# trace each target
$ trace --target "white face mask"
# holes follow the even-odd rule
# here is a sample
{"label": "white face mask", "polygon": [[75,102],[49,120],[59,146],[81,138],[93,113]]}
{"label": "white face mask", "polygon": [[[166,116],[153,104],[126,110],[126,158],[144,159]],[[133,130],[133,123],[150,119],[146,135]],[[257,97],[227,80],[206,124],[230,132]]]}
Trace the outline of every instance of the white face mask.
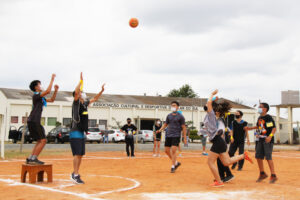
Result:
{"label": "white face mask", "polygon": [[174,112],[178,111],[177,110],[177,108],[175,107],[171,107],[171,111]]}
{"label": "white face mask", "polygon": [[44,91],[44,88],[42,87],[40,87],[41,91]]}
{"label": "white face mask", "polygon": [[160,125],[162,123],[159,121],[157,121],[157,124]]}
{"label": "white face mask", "polygon": [[81,98],[85,100],[87,97],[86,93],[81,93]]}

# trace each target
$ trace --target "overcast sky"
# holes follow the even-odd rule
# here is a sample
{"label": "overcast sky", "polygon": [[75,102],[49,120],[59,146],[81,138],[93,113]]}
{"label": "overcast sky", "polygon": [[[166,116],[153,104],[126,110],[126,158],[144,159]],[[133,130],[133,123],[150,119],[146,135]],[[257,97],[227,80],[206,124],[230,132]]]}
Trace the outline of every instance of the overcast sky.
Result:
{"label": "overcast sky", "polygon": [[[62,90],[73,90],[79,79],[79,73],[83,70],[85,82],[85,90],[89,92],[98,92],[102,83],[107,82],[106,93],[114,94],[165,95],[172,89],[187,83],[191,85],[200,97],[207,97],[213,89],[219,88],[221,96],[232,100],[240,99],[247,105],[255,105],[259,99],[274,104],[280,103],[282,90],[299,90],[300,58],[300,1],[294,0],[181,0],[111,0],[107,1],[91,0],[43,0],[0,0],[0,87],[17,88],[27,88],[31,80],[40,79],[45,88],[49,82],[51,73],[57,73],[56,82]],[[140,25],[135,29],[129,27],[128,22],[131,17],[139,18]],[[296,118],[300,120],[300,112],[295,112]]]}

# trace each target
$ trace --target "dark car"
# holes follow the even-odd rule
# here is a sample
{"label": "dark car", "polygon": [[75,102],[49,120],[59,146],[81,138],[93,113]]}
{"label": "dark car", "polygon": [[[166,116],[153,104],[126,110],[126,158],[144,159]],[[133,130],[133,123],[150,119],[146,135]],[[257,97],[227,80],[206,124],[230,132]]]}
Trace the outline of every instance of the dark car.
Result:
{"label": "dark car", "polygon": [[[12,139],[13,141],[13,143],[17,143],[17,141],[21,141],[22,137],[22,133],[23,133],[24,126],[20,126],[18,130],[17,130],[15,126],[11,126],[10,128],[9,135],[9,139]],[[28,127],[26,127],[24,138],[24,143],[31,143],[35,140],[30,136],[29,132]]]}
{"label": "dark car", "polygon": [[46,138],[47,138],[47,143],[53,142],[57,144],[59,143],[63,143],[62,144],[66,142],[69,142],[69,138],[70,128],[66,127],[57,127],[53,129],[48,133],[48,134]]}

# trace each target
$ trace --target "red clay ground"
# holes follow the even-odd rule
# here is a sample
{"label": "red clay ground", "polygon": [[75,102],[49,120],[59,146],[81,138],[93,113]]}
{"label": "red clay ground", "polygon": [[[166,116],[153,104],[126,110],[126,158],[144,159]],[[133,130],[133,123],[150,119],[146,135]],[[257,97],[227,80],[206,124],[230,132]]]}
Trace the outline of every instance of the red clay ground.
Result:
{"label": "red clay ground", "polygon": [[[208,185],[212,183],[213,178],[206,163],[207,157],[201,156],[200,152],[191,151],[183,152],[183,157],[179,158],[182,163],[182,165],[175,174],[170,174],[170,162],[164,155],[160,158],[153,158],[150,152],[144,152],[136,153],[137,157],[132,159],[126,158],[124,153],[120,152],[108,152],[88,153],[83,161],[81,171],[82,178],[87,183],[84,185],[73,185],[69,179],[70,172],[72,171],[72,158],[70,154],[66,154],[54,157],[54,156],[41,157],[42,160],[53,164],[54,182],[50,184],[44,183],[39,183],[34,185],[28,184],[20,184],[20,175],[22,160],[16,159],[8,161],[0,161],[0,199],[7,200],[13,199],[26,200],[48,199],[53,200],[63,199],[67,200],[88,199],[158,199],[170,200],[181,199],[203,199],[207,200],[246,199],[284,199],[293,200],[300,199],[300,153],[288,151],[286,152],[274,152],[274,157],[275,165],[279,180],[276,184],[270,185],[267,180],[262,183],[255,182],[258,176],[258,169],[256,164],[252,165],[245,161],[244,171],[232,171],[236,177],[231,183],[227,183],[224,188],[212,188]],[[268,166],[265,164],[266,172],[269,174]]]}

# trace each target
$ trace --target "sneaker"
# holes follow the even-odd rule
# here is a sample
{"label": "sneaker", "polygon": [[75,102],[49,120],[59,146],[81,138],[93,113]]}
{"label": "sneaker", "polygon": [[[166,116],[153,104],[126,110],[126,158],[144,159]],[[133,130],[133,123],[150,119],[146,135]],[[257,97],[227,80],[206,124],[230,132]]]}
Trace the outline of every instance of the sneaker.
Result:
{"label": "sneaker", "polygon": [[214,183],[209,186],[216,187],[223,187],[224,186],[223,182],[220,182],[214,181]]}
{"label": "sneaker", "polygon": [[207,156],[208,156],[208,153],[204,152],[203,151],[202,155]]}
{"label": "sneaker", "polygon": [[248,152],[245,152],[244,154],[245,158],[243,159],[247,160],[252,164],[253,164],[253,160],[249,157]]}
{"label": "sneaker", "polygon": [[174,166],[174,169],[172,166],[171,171],[171,173],[175,173],[176,170]]}
{"label": "sneaker", "polygon": [[242,168],[238,168],[237,172],[238,171],[242,171]]}
{"label": "sneaker", "polygon": [[131,155],[131,157],[135,157],[135,155]]}
{"label": "sneaker", "polygon": [[180,165],[181,167],[181,163],[179,161],[176,166],[175,164],[175,171]]}
{"label": "sneaker", "polygon": [[265,174],[260,174],[260,175],[256,182],[260,182],[268,177],[267,174],[263,173]]}
{"label": "sneaker", "polygon": [[74,183],[79,184],[84,184],[84,181],[81,180],[80,175],[76,176],[75,177],[74,173],[71,174],[71,179]]}
{"label": "sneaker", "polygon": [[271,175],[269,183],[272,184],[273,184],[279,179],[275,176],[276,177],[272,176]]}
{"label": "sneaker", "polygon": [[231,175],[226,177],[222,180],[224,183],[232,181],[235,177],[236,176]]}
{"label": "sneaker", "polygon": [[237,164],[238,163],[234,163],[231,168],[233,170],[236,168]]}
{"label": "sneaker", "polygon": [[27,157],[26,162],[27,164],[34,165],[44,165],[44,162],[41,161],[37,159],[37,158],[33,160],[32,159],[28,159]]}

